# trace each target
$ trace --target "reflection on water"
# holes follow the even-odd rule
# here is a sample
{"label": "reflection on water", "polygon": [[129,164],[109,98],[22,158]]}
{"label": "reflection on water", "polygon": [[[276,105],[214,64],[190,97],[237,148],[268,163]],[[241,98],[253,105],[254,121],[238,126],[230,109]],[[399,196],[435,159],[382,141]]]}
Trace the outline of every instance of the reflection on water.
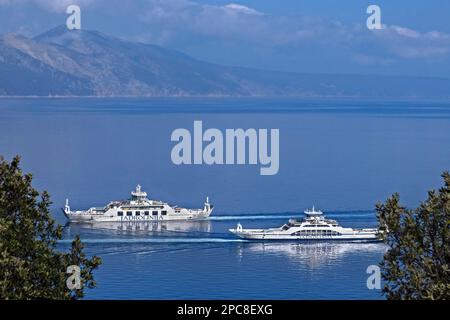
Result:
{"label": "reflection on water", "polygon": [[292,262],[303,264],[312,269],[317,268],[324,264],[331,264],[335,261],[345,259],[345,256],[350,254],[365,253],[373,253],[378,254],[382,253],[386,250],[386,246],[381,243],[344,243],[340,242],[336,243],[324,242],[281,243],[281,242],[274,243],[266,242],[261,242],[259,243],[254,243],[246,244],[246,247],[241,250],[242,255],[247,253],[252,254],[256,253],[261,254],[282,254],[287,256]]}
{"label": "reflection on water", "polygon": [[119,235],[142,236],[148,235],[155,236],[165,236],[170,233],[187,233],[191,234],[200,233],[209,233],[211,230],[211,222],[207,220],[197,220],[193,221],[141,221],[111,222],[93,222],[71,223],[67,223],[64,229],[68,238],[72,235],[92,231],[97,234],[110,235],[114,234]]}

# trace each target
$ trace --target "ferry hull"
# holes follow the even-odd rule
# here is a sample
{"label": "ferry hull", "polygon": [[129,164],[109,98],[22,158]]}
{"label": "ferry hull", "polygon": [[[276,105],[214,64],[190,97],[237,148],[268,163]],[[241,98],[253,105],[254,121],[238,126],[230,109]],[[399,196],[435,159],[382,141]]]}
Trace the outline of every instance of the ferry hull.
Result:
{"label": "ferry hull", "polygon": [[243,239],[249,240],[270,241],[336,241],[359,242],[376,242],[381,241],[378,236],[376,229],[365,229],[362,231],[352,231],[338,235],[292,235],[292,231],[288,232],[271,229],[247,229],[237,228],[235,229],[229,229],[230,232]]}
{"label": "ferry hull", "polygon": [[323,241],[332,242],[336,241],[347,242],[378,242],[382,241],[375,235],[365,236],[341,235],[343,236],[333,236],[325,237],[327,236],[315,237],[311,236],[309,237],[305,237],[286,235],[255,234],[249,234],[237,232],[234,230],[229,230],[237,236],[243,239],[249,240],[260,241],[285,241],[308,242],[314,242]]}
{"label": "ferry hull", "polygon": [[149,215],[149,216],[141,215],[143,216],[122,216],[112,215],[110,216],[106,215],[83,213],[68,213],[63,211],[66,217],[70,222],[145,222],[172,221],[195,220],[202,220],[208,218],[212,211],[202,213],[190,214],[174,214],[163,216],[162,215],[156,216]]}

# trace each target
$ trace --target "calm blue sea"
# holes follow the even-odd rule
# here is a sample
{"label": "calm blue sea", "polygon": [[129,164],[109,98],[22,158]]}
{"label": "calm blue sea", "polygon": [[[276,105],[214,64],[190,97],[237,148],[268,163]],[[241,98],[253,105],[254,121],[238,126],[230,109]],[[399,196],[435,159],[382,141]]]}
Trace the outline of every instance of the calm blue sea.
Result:
{"label": "calm blue sea", "polygon": [[[157,224],[134,224],[66,225],[61,249],[66,249],[74,235],[81,234],[89,254],[101,255],[104,263],[96,273],[98,288],[87,292],[87,298],[152,299],[356,299],[381,299],[380,291],[366,288],[367,267],[380,261],[386,248],[382,244],[282,243],[245,242],[235,238],[226,231],[240,222],[246,227],[276,227],[313,204],[346,227],[376,227],[374,204],[399,191],[404,205],[415,206],[425,197],[427,190],[441,186],[440,173],[450,167],[450,104],[435,102],[390,102],[239,98],[227,99],[174,98],[158,99],[75,99],[0,99],[0,154],[9,159],[16,154],[22,155],[24,171],[33,172],[35,188],[50,191],[54,204],[51,211],[61,224],[67,223],[59,209],[68,197],[73,210],[101,206],[112,200],[125,199],[138,182],[151,198],[188,207],[201,207],[207,195],[216,207],[210,220],[198,222],[169,222]],[[169,156],[174,143],[169,140],[172,130],[179,128],[193,129],[193,120],[203,120],[203,128],[217,128],[224,131],[228,128],[278,128],[280,132],[280,170],[276,176],[260,176],[259,165],[233,166],[207,165],[175,166]]]}

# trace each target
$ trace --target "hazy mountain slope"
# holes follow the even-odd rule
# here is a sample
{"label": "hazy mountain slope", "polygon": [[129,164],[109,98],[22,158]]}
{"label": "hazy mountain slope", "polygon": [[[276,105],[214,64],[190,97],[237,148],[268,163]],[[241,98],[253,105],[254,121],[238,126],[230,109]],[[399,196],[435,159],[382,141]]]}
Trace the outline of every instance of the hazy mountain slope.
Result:
{"label": "hazy mountain slope", "polygon": [[[95,92],[100,95],[221,95],[246,94],[235,81],[227,78],[226,69],[198,61],[178,52],[161,48],[156,46],[129,42],[106,36],[96,32],[82,31],[69,31],[61,26],[35,38],[36,42],[43,43],[65,49],[68,56],[75,61],[84,69],[80,72],[90,78]],[[68,73],[73,72],[63,64],[57,68]]]}
{"label": "hazy mountain slope", "polygon": [[93,31],[69,31],[63,25],[31,39],[15,35],[7,35],[0,37],[0,95],[29,95],[46,96],[50,95],[139,96],[187,96],[191,95],[214,96],[283,96],[328,97],[392,98],[450,98],[450,80],[444,79],[372,76],[307,74],[267,71],[244,68],[220,66],[200,61],[179,52],[152,45],[128,42]]}
{"label": "hazy mountain slope", "polygon": [[[0,95],[90,95],[95,93],[89,87],[88,80],[83,78],[62,72],[52,67],[49,63],[38,56],[32,55],[27,51],[33,50],[38,52],[43,50],[38,50],[33,42],[23,37],[9,35],[0,38]],[[48,55],[48,50],[44,46],[42,55]],[[55,59],[59,56],[58,52],[54,54]],[[52,58],[47,56],[47,60]]]}

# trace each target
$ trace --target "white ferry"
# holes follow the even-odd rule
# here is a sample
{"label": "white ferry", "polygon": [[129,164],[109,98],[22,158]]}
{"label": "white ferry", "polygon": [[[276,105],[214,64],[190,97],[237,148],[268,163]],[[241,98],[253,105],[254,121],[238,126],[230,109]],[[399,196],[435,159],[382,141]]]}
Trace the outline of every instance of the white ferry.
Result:
{"label": "white ferry", "polygon": [[313,209],[304,211],[306,218],[300,220],[290,219],[288,223],[278,228],[260,229],[244,229],[240,223],[236,228],[229,231],[244,239],[261,240],[339,240],[365,242],[379,241],[378,233],[378,229],[374,228],[361,229],[345,228],[341,226],[334,220],[324,218],[322,211],[316,211],[313,206]]}
{"label": "white ferry", "polygon": [[151,200],[147,199],[147,192],[141,191],[141,187],[139,184],[135,190],[131,192],[131,199],[123,201],[113,201],[104,207],[97,208],[93,207],[84,211],[72,211],[70,207],[67,198],[65,206],[62,210],[67,218],[72,222],[82,222],[93,221],[98,222],[145,221],[178,220],[190,220],[207,218],[213,210],[213,205],[212,207],[207,196],[203,209],[188,209],[175,206],[171,206],[161,201]]}

